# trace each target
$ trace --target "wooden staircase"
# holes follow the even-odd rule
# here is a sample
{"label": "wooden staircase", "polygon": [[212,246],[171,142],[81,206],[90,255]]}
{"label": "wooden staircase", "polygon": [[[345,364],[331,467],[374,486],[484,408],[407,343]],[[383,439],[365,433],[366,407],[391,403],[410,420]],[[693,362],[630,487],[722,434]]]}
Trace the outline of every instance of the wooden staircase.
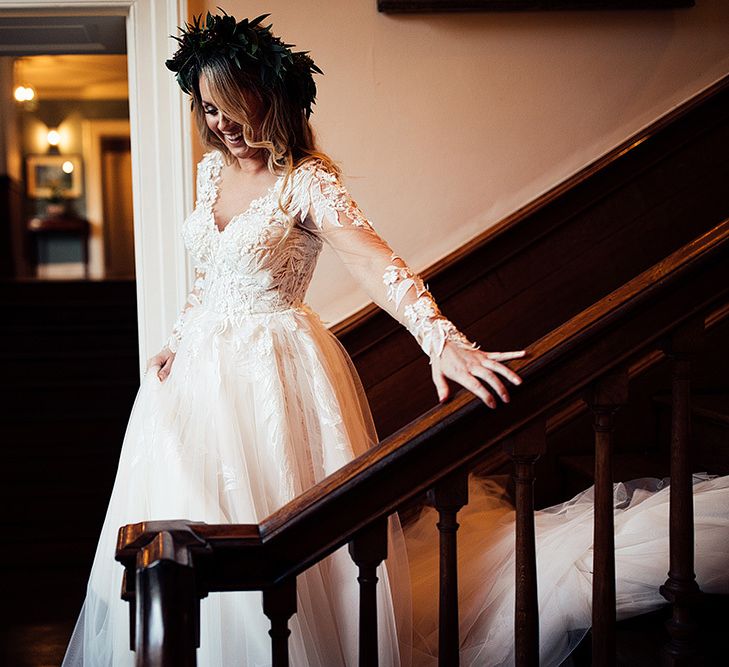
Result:
{"label": "wooden staircase", "polygon": [[[376,665],[377,627],[372,568],[386,557],[386,517],[426,491],[440,515],[441,562],[439,664],[458,665],[458,606],[456,564],[457,511],[468,502],[465,479],[474,466],[499,468],[509,458],[514,465],[516,510],[515,639],[516,665],[538,665],[538,612],[534,526],[534,484],[537,459],[549,453],[548,432],[587,406],[592,418],[594,447],[595,519],[591,664],[614,665],[617,660],[615,609],[612,460],[615,452],[616,411],[627,404],[629,384],[651,369],[666,364],[671,376],[671,572],[661,591],[673,605],[664,655],[671,665],[699,664],[714,648],[700,646],[700,635],[687,632],[687,621],[699,619],[699,592],[693,580],[693,541],[690,385],[702,342],[724,327],[729,316],[729,219],[701,235],[529,346],[529,358],[510,364],[525,380],[509,404],[492,413],[468,392],[459,392],[450,403],[434,408],[256,525],[213,525],[183,521],[153,521],[120,527],[117,558],[126,567],[122,597],[129,602],[135,619],[130,636],[143,665],[194,665],[200,598],[217,591],[262,590],[264,611],[270,619],[273,665],[288,666],[287,621],[295,611],[296,576],[346,543],[360,571],[360,665]],[[149,632],[150,613],[162,604],[164,632]],[[725,335],[718,349],[708,348],[709,356],[725,349]]]}

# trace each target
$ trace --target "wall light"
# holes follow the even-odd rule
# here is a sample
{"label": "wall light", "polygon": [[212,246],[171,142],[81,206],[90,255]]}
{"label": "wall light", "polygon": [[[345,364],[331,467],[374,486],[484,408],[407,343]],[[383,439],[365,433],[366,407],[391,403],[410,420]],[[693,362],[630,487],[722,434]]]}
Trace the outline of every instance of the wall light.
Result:
{"label": "wall light", "polygon": [[55,147],[59,145],[61,137],[59,131],[56,129],[50,129],[47,134],[47,141],[50,146]]}
{"label": "wall light", "polygon": [[71,174],[74,170],[74,166],[72,162],[67,160],[62,165],[62,171],[67,174]]}
{"label": "wall light", "polygon": [[35,97],[35,90],[30,86],[19,85],[15,88],[14,93],[15,100],[19,103],[24,103],[32,101]]}

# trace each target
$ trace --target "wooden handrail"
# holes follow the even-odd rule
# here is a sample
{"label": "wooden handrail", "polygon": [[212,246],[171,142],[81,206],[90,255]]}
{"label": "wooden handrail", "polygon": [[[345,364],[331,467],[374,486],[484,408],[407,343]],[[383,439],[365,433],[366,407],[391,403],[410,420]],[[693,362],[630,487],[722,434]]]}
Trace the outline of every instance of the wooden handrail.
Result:
{"label": "wooden handrail", "polygon": [[[436,407],[333,474],[256,525],[211,525],[180,521],[181,529],[187,525],[209,546],[197,556],[201,586],[207,591],[259,589],[289,580],[342,545],[375,520],[393,512],[408,499],[425,491],[449,474],[470,465],[505,438],[556,407],[610,369],[630,361],[683,322],[710,311],[723,313],[729,294],[729,220],[726,220],[530,346],[528,358],[510,364],[527,381],[514,392],[514,400],[493,413],[468,392],[460,391],[449,403]],[[121,528],[116,558],[132,570],[138,549],[174,522],[143,522]]]}

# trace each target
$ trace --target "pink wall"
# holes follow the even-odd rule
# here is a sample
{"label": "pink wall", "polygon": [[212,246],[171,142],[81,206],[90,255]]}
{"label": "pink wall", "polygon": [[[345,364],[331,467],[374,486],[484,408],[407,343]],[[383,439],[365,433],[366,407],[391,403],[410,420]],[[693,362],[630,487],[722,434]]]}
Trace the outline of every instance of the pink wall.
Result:
{"label": "pink wall", "polygon": [[[263,4],[229,0],[221,6],[238,18],[270,11],[275,33],[310,53],[326,75],[318,78],[319,98],[312,118],[323,148],[342,164],[350,191],[378,230],[415,269],[420,271],[606,152],[621,141],[729,72],[729,1],[699,0],[693,9],[665,11],[555,12],[389,15],[377,13],[375,0],[269,0]],[[309,295],[310,304],[330,323],[337,322],[369,301],[334,257],[324,253]],[[215,10],[220,1],[191,0],[190,11]]]}

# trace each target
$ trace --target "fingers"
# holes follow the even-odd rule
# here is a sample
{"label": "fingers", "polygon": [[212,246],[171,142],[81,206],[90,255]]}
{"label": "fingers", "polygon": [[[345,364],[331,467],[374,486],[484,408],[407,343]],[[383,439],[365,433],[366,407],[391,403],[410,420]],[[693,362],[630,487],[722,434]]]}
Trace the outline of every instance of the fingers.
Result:
{"label": "fingers", "polygon": [[504,403],[508,403],[510,399],[509,394],[504,384],[494,372],[482,366],[474,366],[471,370],[472,375],[485,381],[495,392],[502,400]]}
{"label": "fingers", "polygon": [[466,374],[463,378],[456,380],[463,386],[483,401],[490,408],[495,409],[497,406],[496,400],[484,386],[474,375]]}
{"label": "fingers", "polygon": [[504,361],[524,357],[526,353],[525,349],[520,351],[500,352],[485,352],[486,356],[490,359],[497,361]]}
{"label": "fingers", "polygon": [[164,382],[169,375],[171,368],[171,362],[172,360],[170,356],[166,361],[160,368],[157,372],[157,375],[160,381],[160,382]]}
{"label": "fingers", "polygon": [[175,355],[164,348],[163,351],[152,357],[147,361],[146,371],[154,371],[160,381],[163,382],[168,376],[171,371],[171,366]]}
{"label": "fingers", "polygon": [[433,370],[433,381],[435,385],[440,403],[442,403],[446,401],[450,393],[450,390],[446,378],[441,372]]}
{"label": "fingers", "polygon": [[481,361],[481,366],[501,375],[515,385],[519,385],[523,382],[520,376],[508,367],[498,362],[491,359],[486,359]]}

